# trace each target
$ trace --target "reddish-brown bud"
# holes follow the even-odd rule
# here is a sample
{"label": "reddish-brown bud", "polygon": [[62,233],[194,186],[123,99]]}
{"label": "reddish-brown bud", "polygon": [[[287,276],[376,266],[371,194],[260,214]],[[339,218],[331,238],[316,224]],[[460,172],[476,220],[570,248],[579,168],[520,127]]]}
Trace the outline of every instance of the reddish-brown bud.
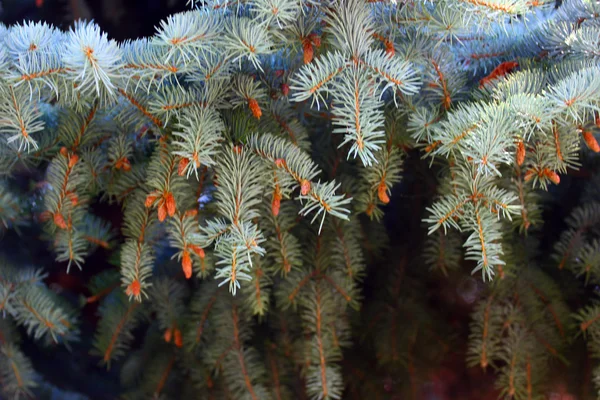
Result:
{"label": "reddish-brown bud", "polygon": [[148,208],[149,208],[154,204],[158,197],[156,194],[157,193],[150,193],[146,198],[145,203],[145,207]]}
{"label": "reddish-brown bud", "polygon": [[301,195],[303,195],[305,196],[310,192],[311,188],[311,183],[307,179],[303,179],[301,183]]}
{"label": "reddish-brown bud", "polygon": [[188,250],[187,249],[183,251],[182,262],[182,268],[186,279],[190,279],[192,275],[192,261]]}
{"label": "reddish-brown bud", "polygon": [[169,328],[164,332],[164,338],[165,342],[170,343],[172,338],[172,330],[173,329]]}
{"label": "reddish-brown bud", "polygon": [[584,140],[587,144],[588,148],[594,152],[600,152],[600,147],[597,140],[592,133],[593,132],[587,131],[582,132],[582,133]]}
{"label": "reddish-brown bud", "polygon": [[187,210],[184,215],[186,216],[184,217],[193,217],[197,216],[198,212],[198,210],[196,209],[189,209],[191,210]]}
{"label": "reddish-brown bud", "polygon": [[181,158],[181,159],[178,165],[178,174],[179,176],[183,176],[185,173],[185,171],[190,161],[189,159],[185,158]]}
{"label": "reddish-brown bud", "polygon": [[525,159],[526,151],[524,143],[521,139],[517,144],[516,157],[516,161],[518,166],[522,165]]}
{"label": "reddish-brown bud", "polygon": [[175,214],[176,210],[176,202],[174,196],[172,192],[168,192],[165,197],[165,204],[167,209],[168,215],[172,217]]}
{"label": "reddish-brown bud", "polygon": [[188,246],[196,255],[202,259],[205,257],[205,253],[203,249],[199,246],[195,245],[188,245]]}
{"label": "reddish-brown bud", "polygon": [[161,201],[161,202],[158,208],[158,218],[160,222],[162,222],[166,219],[167,215],[167,209],[166,205],[164,201]]}
{"label": "reddish-brown bud", "polygon": [[62,229],[67,229],[67,225],[64,218],[62,214],[58,213],[56,213],[53,218],[55,225]]}
{"label": "reddish-brown bud", "polygon": [[305,39],[304,41],[303,39],[303,60],[304,64],[308,64],[309,63],[313,60],[314,56],[314,51],[313,46],[310,40],[309,39]]}
{"label": "reddish-brown bud", "polygon": [[127,287],[126,292],[127,295],[139,296],[141,292],[141,286],[139,280],[136,279]]}
{"label": "reddish-brown bud", "polygon": [[175,343],[176,347],[181,348],[183,345],[183,343],[181,331],[177,328],[175,328],[174,331],[174,345]]}
{"label": "reddish-brown bud", "polygon": [[253,115],[256,119],[260,119],[262,115],[262,111],[256,99],[252,98],[248,98],[248,105]]}
{"label": "reddish-brown bud", "polygon": [[555,184],[558,185],[560,182],[560,178],[558,174],[556,172],[546,168],[544,171],[544,175],[551,181]]}
{"label": "reddish-brown bud", "polygon": [[378,186],[378,197],[381,202],[385,204],[389,204],[390,199],[387,192],[387,188],[384,181],[381,181],[379,185]]}

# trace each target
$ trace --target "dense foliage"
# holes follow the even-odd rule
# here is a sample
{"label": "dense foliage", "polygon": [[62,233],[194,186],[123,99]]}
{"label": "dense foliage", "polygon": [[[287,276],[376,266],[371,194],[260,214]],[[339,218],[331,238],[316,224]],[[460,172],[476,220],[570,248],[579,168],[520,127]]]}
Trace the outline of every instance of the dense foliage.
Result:
{"label": "dense foliage", "polygon": [[[6,245],[0,269],[0,385],[6,398],[42,397],[49,390],[44,374],[37,373],[22,341],[44,348],[74,348],[87,341],[80,315],[98,303],[94,337],[87,349],[107,371],[119,371],[119,395],[126,399],[171,398],[259,399],[424,398],[425,382],[461,339],[453,336],[449,321],[430,299],[431,277],[449,285],[452,278],[473,272],[477,278],[465,362],[492,375],[501,398],[534,399],[550,395],[553,373],[566,367],[575,374],[565,382],[591,398],[590,380],[600,385],[600,367],[590,373],[587,360],[600,355],[600,303],[585,296],[600,280],[600,204],[596,171],[600,122],[600,4],[596,0],[538,1],[515,0],[369,1],[253,0],[233,2],[207,1],[190,3],[190,10],[165,19],[152,37],[116,43],[91,22],[78,21],[66,32],[44,23],[25,22],[0,29],[0,214],[6,241],[23,249],[41,239],[70,276],[84,273],[90,262],[102,264],[77,300],[49,284],[45,266]],[[415,223],[405,223],[406,236],[382,223],[396,192],[428,203],[425,211],[415,205],[411,220],[422,221],[428,236]],[[582,181],[560,236],[543,229],[543,223],[557,224],[548,211],[555,209],[556,190],[573,174]],[[582,335],[589,351],[581,351]],[[404,177],[409,189],[398,187]]]}

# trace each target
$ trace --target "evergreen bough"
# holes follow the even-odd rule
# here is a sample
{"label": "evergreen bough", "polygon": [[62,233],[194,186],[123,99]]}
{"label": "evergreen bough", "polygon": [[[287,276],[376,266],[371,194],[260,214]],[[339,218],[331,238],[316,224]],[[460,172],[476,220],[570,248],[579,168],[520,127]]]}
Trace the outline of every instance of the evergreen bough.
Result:
{"label": "evergreen bough", "polygon": [[[597,169],[597,133],[600,128],[600,4],[596,0],[534,1],[519,0],[365,1],[254,0],[190,2],[190,10],[165,19],[153,37],[116,43],[91,22],[76,22],[67,33],[44,23],[27,22],[0,30],[0,229],[20,233],[23,227],[41,226],[41,236],[70,274],[78,274],[92,257],[108,256],[109,265],[89,282],[89,295],[76,305],[48,286],[43,266],[29,267],[7,257],[0,260],[0,386],[4,397],[16,399],[34,396],[44,383],[21,348],[22,335],[45,345],[69,346],[80,339],[77,314],[90,303],[101,303],[92,352],[103,366],[121,365],[122,398],[326,399],[387,397],[380,376],[404,376],[403,398],[421,399],[419,385],[428,367],[441,361],[452,338],[436,321],[443,317],[427,303],[422,285],[427,276],[407,272],[409,262],[449,276],[471,262],[485,284],[473,312],[466,361],[470,366],[493,367],[501,397],[530,400],[548,394],[550,360],[567,363],[567,348],[583,332],[592,358],[600,355],[600,305],[596,300],[572,309],[550,267],[571,271],[582,288],[600,280],[600,206],[596,180],[592,180],[557,242],[552,257],[536,254],[546,191],[578,168]],[[395,185],[401,182],[404,160],[418,154],[428,162],[437,192],[422,219],[430,231],[419,255],[388,248],[381,221]],[[43,185],[42,198],[30,202],[33,193],[18,184],[25,176]],[[120,207],[121,222],[93,212],[100,204]],[[359,314],[367,275],[379,289]],[[386,251],[395,256],[393,267],[366,269]],[[351,347],[362,340],[369,354],[360,359]],[[591,379],[600,386],[600,368],[595,369]]]}

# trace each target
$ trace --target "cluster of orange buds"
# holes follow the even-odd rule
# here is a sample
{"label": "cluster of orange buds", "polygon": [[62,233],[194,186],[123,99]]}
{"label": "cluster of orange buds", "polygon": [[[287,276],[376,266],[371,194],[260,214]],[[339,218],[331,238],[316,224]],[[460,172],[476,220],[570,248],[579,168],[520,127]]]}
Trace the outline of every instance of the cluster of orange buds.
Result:
{"label": "cluster of orange buds", "polygon": [[526,151],[525,145],[523,141],[523,140],[520,139],[517,143],[516,158],[517,165],[520,166],[522,165],[525,159]]}
{"label": "cluster of orange buds", "polygon": [[131,170],[131,166],[130,161],[126,158],[128,157],[122,157],[118,159],[115,164],[115,168],[118,170],[122,169],[127,172]]}
{"label": "cluster of orange buds", "polygon": [[180,330],[174,324],[173,328],[168,328],[164,333],[164,338],[165,342],[170,343],[172,339],[176,347],[181,348],[183,345],[182,335]]}
{"label": "cluster of orange buds", "polygon": [[544,177],[548,179],[552,182],[557,185],[560,183],[560,176],[556,172],[551,170],[548,168],[542,168],[540,169],[536,168],[530,168],[525,174],[524,181],[530,181],[536,174],[540,178],[544,178]]}
{"label": "cluster of orange buds", "polygon": [[145,206],[148,208],[152,207],[158,201],[158,218],[160,222],[163,222],[168,214],[171,218],[175,214],[176,210],[176,202],[172,192],[167,192],[161,193],[158,191],[154,191],[146,197]]}
{"label": "cluster of orange buds", "polygon": [[313,60],[314,56],[314,47],[320,48],[321,44],[321,39],[316,33],[312,33],[302,39],[303,57],[304,64],[308,64]]}
{"label": "cluster of orange buds", "polygon": [[205,253],[203,249],[197,245],[187,244],[183,251],[182,258],[182,268],[186,279],[190,279],[192,275],[192,265],[193,265],[191,257],[190,252],[191,251],[203,260],[205,256]]}

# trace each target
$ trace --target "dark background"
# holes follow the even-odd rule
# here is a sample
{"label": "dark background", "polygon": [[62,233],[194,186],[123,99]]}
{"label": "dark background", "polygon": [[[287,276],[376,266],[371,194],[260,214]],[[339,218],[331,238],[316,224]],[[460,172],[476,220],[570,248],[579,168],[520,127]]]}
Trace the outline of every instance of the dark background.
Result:
{"label": "dark background", "polygon": [[2,8],[0,19],[7,26],[24,20],[45,21],[67,30],[75,19],[93,19],[112,39],[123,40],[152,35],[162,19],[171,14],[187,9],[186,0],[6,0],[0,1]]}

